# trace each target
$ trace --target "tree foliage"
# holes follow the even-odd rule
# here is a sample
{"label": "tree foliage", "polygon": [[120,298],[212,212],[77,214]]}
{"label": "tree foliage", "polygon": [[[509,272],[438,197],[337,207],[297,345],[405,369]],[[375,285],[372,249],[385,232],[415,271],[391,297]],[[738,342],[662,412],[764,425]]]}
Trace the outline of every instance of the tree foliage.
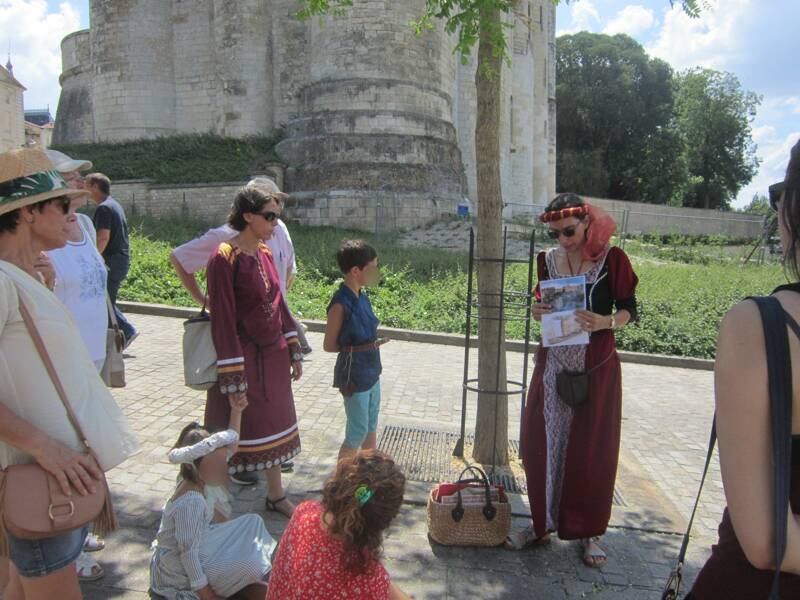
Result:
{"label": "tree foliage", "polygon": [[757,171],[759,162],[756,156],[756,146],[751,137],[751,124],[761,99],[758,95],[743,89],[737,77],[731,73],[721,72],[708,69],[692,69],[677,77],[676,111],[678,127],[683,138],[687,167],[692,180],[685,191],[683,205],[704,208],[727,209],[740,190],[751,181]]}
{"label": "tree foliage", "polygon": [[769,201],[769,199],[767,195],[756,193],[749,204],[743,208],[741,212],[761,216],[768,216],[773,214]]}
{"label": "tree foliage", "polygon": [[727,209],[741,188],[752,180],[758,166],[751,134],[751,123],[760,100],[758,96],[743,89],[734,74],[696,68],[675,76],[666,62],[648,56],[641,45],[626,35],[612,36],[583,32],[560,37],[557,42],[557,127],[558,189],[608,198],[683,206]]}
{"label": "tree foliage", "polygon": [[648,57],[642,46],[630,37],[622,34],[613,36],[584,32],[560,37],[557,44],[557,109],[558,189],[573,190],[587,195],[665,204],[685,176],[680,159],[680,145],[673,120],[673,76],[671,67],[663,61]]}

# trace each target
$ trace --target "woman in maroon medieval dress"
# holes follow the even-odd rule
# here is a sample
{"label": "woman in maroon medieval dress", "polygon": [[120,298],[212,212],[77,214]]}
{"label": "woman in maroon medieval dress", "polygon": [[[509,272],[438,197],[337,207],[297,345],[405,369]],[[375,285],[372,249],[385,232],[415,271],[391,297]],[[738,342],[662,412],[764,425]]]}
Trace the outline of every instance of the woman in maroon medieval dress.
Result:
{"label": "woman in maroon medieval dress", "polygon": [[291,516],[294,506],[284,495],[281,478],[281,464],[289,461],[300,452],[300,441],[291,382],[302,376],[302,355],[296,331],[285,300],[280,291],[279,278],[270,252],[262,240],[269,239],[277,223],[284,195],[254,181],[243,187],[237,194],[228,223],[239,232],[234,238],[221,244],[209,260],[207,272],[212,335],[218,358],[218,385],[209,390],[205,418],[207,428],[224,430],[229,420],[230,396],[247,395],[248,406],[243,414],[239,449],[229,462],[229,470],[233,478],[265,470],[268,487],[266,509]]}
{"label": "woman in maroon medieval dress", "polygon": [[[559,242],[556,248],[537,256],[538,281],[579,276],[585,276],[587,310],[577,311],[577,320],[582,329],[590,333],[590,345],[558,346],[539,350],[525,410],[522,441],[522,457],[527,479],[533,522],[526,530],[512,533],[506,544],[510,549],[521,549],[547,540],[550,533],[557,532],[561,539],[580,541],[583,560],[587,566],[599,568],[606,564],[606,555],[597,543],[598,537],[605,533],[610,517],[620,442],[622,385],[620,362],[616,352],[614,332],[636,318],[635,292],[638,281],[626,253],[608,243],[616,228],[614,222],[602,209],[588,204],[575,194],[561,194],[551,202],[540,220],[548,225],[550,237]],[[589,392],[587,400],[573,408],[560,398],[556,386],[556,375],[563,370],[589,373]],[[538,320],[553,308],[541,303],[541,292],[537,285],[533,317]]]}

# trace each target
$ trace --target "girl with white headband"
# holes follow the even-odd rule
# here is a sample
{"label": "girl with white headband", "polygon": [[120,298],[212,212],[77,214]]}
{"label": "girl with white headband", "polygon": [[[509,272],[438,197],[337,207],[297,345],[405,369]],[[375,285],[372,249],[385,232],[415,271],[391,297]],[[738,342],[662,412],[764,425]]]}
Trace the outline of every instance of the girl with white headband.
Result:
{"label": "girl with white headband", "polygon": [[244,515],[232,520],[225,520],[206,500],[206,487],[226,486],[228,481],[228,460],[237,450],[242,413],[248,401],[243,397],[231,399],[229,429],[212,434],[194,422],[183,429],[176,445],[168,455],[170,462],[180,465],[180,484],[164,508],[151,563],[151,591],[169,600],[216,600],[233,596],[263,600],[267,590],[265,581],[271,569],[271,557],[276,545],[267,530],[261,517],[254,514]]}

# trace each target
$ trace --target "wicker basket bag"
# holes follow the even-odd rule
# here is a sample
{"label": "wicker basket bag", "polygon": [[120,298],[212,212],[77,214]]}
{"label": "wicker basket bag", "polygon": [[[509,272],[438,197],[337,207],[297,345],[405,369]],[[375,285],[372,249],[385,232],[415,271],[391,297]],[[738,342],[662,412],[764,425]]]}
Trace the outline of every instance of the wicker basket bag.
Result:
{"label": "wicker basket bag", "polygon": [[[509,534],[511,525],[511,508],[503,486],[495,486],[490,484],[484,472],[479,467],[469,466],[461,474],[458,481],[453,484],[439,484],[431,491],[427,506],[427,518],[429,535],[437,543],[448,546],[468,546],[493,547],[502,544]],[[478,477],[464,479],[467,472]],[[452,502],[454,493],[456,497]]]}

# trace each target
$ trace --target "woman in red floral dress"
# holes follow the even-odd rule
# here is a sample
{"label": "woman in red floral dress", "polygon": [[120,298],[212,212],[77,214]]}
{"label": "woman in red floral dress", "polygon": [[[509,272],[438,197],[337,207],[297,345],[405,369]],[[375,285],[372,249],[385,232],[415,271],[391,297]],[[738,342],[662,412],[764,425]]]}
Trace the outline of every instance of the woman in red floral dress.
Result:
{"label": "woman in red floral dress", "polygon": [[322,502],[310,501],[298,505],[280,542],[270,579],[267,600],[303,600],[314,598],[333,600],[409,600],[408,596],[391,583],[388,573],[379,560],[383,534],[398,514],[403,498],[405,478],[393,461],[383,453],[366,449],[340,461],[333,476],[324,486]]}

